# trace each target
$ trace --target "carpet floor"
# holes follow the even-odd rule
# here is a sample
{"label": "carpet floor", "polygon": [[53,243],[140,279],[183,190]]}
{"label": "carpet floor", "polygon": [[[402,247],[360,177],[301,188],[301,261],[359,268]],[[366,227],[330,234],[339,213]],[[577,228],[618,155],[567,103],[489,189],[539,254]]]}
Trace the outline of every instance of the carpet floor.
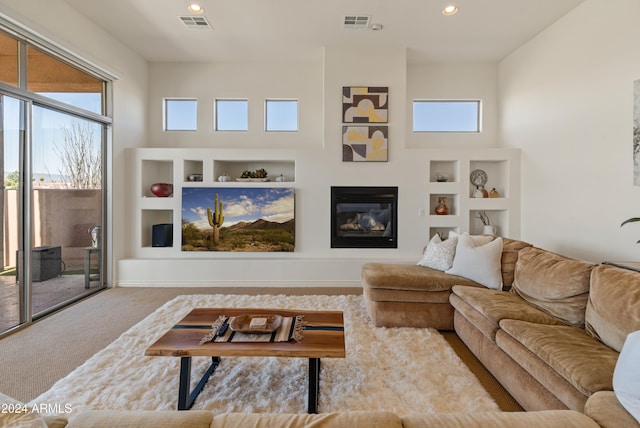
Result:
{"label": "carpet floor", "polygon": [[[68,375],[54,384],[50,390],[36,398],[33,402],[63,402],[71,405],[75,412],[85,409],[134,409],[167,410],[174,409],[176,404],[179,359],[169,357],[145,357],[143,351],[194,307],[231,307],[324,310],[340,310],[344,312],[347,359],[323,359],[320,388],[319,412],[383,409],[402,414],[414,412],[470,412],[499,410],[498,406],[442,336],[436,330],[407,328],[375,328],[367,317],[362,296],[208,295],[190,295],[178,297],[166,303]],[[194,404],[194,408],[223,412],[277,412],[300,413],[306,410],[307,360],[288,358],[258,358],[238,357],[224,359]],[[210,358],[194,358],[192,385],[206,368]]]}

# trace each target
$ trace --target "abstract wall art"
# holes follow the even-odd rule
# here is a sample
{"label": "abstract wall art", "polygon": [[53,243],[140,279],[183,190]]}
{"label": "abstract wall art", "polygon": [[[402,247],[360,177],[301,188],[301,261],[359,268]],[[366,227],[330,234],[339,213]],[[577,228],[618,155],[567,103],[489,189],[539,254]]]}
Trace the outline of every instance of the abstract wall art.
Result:
{"label": "abstract wall art", "polygon": [[376,87],[358,86],[356,87],[343,87],[343,123],[388,123],[388,87]]}
{"label": "abstract wall art", "polygon": [[294,252],[295,228],[294,188],[270,187],[250,188],[224,187],[184,187],[182,193],[182,251],[274,252]]}
{"label": "abstract wall art", "polygon": [[343,126],[343,136],[342,149],[344,162],[386,162],[388,159],[388,126]]}

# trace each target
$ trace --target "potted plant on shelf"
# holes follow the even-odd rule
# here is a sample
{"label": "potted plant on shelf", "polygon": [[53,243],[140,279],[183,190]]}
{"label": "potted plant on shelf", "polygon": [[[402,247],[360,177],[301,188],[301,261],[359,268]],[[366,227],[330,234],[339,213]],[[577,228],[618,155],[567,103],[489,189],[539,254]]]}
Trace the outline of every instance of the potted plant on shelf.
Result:
{"label": "potted plant on shelf", "polygon": [[[640,217],[633,217],[635,218],[630,218],[621,223],[621,227],[628,223],[637,222],[639,222],[640,221]],[[640,243],[640,240],[639,240],[635,242],[638,243]]]}
{"label": "potted plant on shelf", "polygon": [[495,235],[496,231],[495,227],[491,225],[491,221],[489,216],[488,215],[485,210],[480,210],[482,211],[478,211],[477,216],[479,218],[483,225],[483,234]]}

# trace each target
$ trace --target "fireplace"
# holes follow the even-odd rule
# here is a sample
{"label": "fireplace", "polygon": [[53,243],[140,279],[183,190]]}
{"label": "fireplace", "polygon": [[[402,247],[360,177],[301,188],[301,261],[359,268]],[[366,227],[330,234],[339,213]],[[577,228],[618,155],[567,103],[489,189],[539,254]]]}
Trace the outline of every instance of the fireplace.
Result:
{"label": "fireplace", "polygon": [[333,186],[331,190],[331,248],[397,248],[397,209],[398,187],[337,187]]}

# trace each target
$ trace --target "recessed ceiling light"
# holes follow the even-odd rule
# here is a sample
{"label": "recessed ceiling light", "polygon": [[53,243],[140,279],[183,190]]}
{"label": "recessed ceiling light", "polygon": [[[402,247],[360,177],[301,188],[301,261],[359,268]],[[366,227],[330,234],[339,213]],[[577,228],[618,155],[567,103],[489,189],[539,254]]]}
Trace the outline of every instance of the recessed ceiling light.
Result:
{"label": "recessed ceiling light", "polygon": [[204,12],[204,8],[199,4],[195,2],[190,2],[188,6],[188,10],[192,13],[196,14],[200,14]]}
{"label": "recessed ceiling light", "polygon": [[458,8],[454,5],[452,4],[445,7],[442,12],[445,16],[450,16],[455,14],[458,12]]}

